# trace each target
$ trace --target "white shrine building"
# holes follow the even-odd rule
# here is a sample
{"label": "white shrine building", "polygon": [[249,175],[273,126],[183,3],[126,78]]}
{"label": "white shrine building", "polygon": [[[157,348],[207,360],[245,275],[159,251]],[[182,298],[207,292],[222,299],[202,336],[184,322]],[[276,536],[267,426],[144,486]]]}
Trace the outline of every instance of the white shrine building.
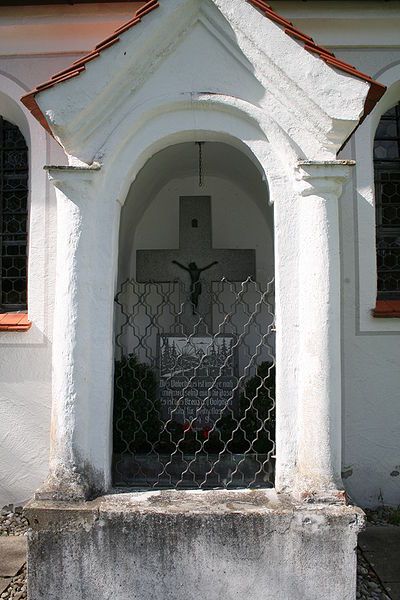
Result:
{"label": "white shrine building", "polygon": [[[363,515],[358,507],[400,504],[400,5],[397,0],[334,1],[330,0],[183,0],[42,2],[0,2],[0,504],[30,504],[29,570],[30,600],[156,599],[184,600],[199,590],[211,599],[348,600],[355,598],[355,546]],[[229,402],[221,406],[222,392],[211,393],[220,380]],[[147,459],[155,455],[161,466],[157,475]],[[184,363],[175,355],[190,340]],[[204,371],[212,353],[224,357]],[[188,368],[203,344],[198,366]],[[171,375],[173,351],[180,370]]]}

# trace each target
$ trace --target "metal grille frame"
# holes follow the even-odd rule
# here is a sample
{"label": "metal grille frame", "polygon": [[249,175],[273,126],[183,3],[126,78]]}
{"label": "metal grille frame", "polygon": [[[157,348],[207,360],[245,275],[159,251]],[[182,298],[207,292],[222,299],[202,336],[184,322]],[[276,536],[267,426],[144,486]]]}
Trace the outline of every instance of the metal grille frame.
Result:
{"label": "metal grille frame", "polygon": [[[249,278],[241,283],[228,282],[225,278],[204,289],[213,307],[213,334],[207,316],[196,313],[192,329],[188,332],[184,317],[192,307],[189,290],[182,282],[160,283],[139,283],[130,279],[123,283],[116,297],[116,330],[115,350],[113,483],[116,488],[154,489],[160,488],[195,489],[272,487],[274,482],[275,431],[274,287],[273,280],[263,287]],[[167,354],[169,362],[160,353]]]}

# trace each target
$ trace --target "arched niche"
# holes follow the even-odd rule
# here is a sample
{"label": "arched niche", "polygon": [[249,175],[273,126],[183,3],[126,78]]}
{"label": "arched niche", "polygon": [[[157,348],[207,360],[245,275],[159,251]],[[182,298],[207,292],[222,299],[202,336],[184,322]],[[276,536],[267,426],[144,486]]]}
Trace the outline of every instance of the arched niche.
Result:
{"label": "arched niche", "polygon": [[267,281],[273,277],[273,209],[269,201],[268,189],[264,175],[250,158],[240,150],[224,142],[205,142],[202,151],[202,186],[199,185],[199,150],[195,142],[185,142],[167,147],[152,156],[141,170],[131,186],[121,212],[119,244],[119,282],[127,278],[136,278],[135,258],[137,249],[164,248],[179,248],[179,196],[212,196],[213,248],[245,248],[254,247],[257,251],[257,263],[258,279]]}
{"label": "arched niche", "polygon": [[[274,362],[275,338],[273,329],[274,225],[266,177],[255,159],[233,145],[219,141],[196,142],[190,141],[171,145],[154,154],[141,169],[131,186],[121,211],[119,245],[119,266],[115,318],[114,464],[113,481],[116,486],[166,485],[168,477],[159,465],[172,461],[173,481],[177,486],[190,484],[186,470],[196,472],[192,486],[227,485],[272,485],[274,464],[272,455],[275,436],[273,415],[274,390],[264,386],[264,377],[274,385]],[[189,275],[172,264],[176,256],[186,267],[196,260],[200,268],[214,264],[214,272],[201,273],[199,304],[190,307],[191,291]],[[179,366],[172,367],[170,378],[165,376],[165,356],[170,343],[176,353],[176,363],[193,364],[193,380],[182,374]],[[197,395],[200,403],[195,410],[191,401],[176,397],[176,387],[182,383],[183,376],[187,384],[186,398]],[[165,450],[171,428],[175,433],[176,451]],[[187,218],[182,200],[193,204],[194,217]],[[146,381],[156,381],[158,390],[153,399],[153,383],[143,383],[143,372],[150,373]],[[139,385],[140,393],[130,396],[132,382]],[[264,387],[262,399],[257,391],[249,391],[252,385]],[[222,450],[220,436],[225,436],[230,449]],[[201,455],[193,457],[193,453],[203,439]],[[191,428],[191,433],[179,432],[182,426]],[[176,460],[176,452],[183,453],[183,462]],[[225,354],[228,367],[218,363]],[[219,388],[220,383],[231,387],[229,392]],[[144,269],[140,259],[143,254],[147,256]],[[174,389],[173,405],[168,395]],[[235,460],[242,466],[235,472]],[[200,238],[193,232],[201,228]],[[246,393],[249,406],[244,408]]]}

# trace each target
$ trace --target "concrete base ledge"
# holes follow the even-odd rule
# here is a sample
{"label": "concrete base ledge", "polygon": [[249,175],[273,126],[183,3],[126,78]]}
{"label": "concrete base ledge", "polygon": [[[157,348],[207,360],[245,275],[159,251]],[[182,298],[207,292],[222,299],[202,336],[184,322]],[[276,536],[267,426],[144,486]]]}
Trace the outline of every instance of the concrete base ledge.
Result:
{"label": "concrete base ledge", "polygon": [[208,600],[354,600],[356,592],[356,552],[357,535],[364,522],[362,510],[342,505],[300,504],[279,496],[272,490],[242,490],[238,491],[158,491],[108,495],[86,503],[66,503],[50,501],[33,501],[26,510],[31,526],[28,543],[29,600],[188,600],[204,598]]}

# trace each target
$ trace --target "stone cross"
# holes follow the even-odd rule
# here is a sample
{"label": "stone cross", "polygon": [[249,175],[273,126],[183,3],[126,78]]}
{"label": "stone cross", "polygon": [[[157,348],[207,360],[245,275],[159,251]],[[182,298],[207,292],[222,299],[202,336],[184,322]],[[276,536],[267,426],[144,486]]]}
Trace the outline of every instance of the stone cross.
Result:
{"label": "stone cross", "polygon": [[173,250],[137,250],[136,277],[138,282],[161,282],[182,281],[188,291],[188,299],[187,308],[184,312],[182,319],[186,334],[190,334],[200,315],[212,334],[212,305],[208,291],[211,287],[213,281],[220,281],[224,277],[233,282],[241,282],[250,276],[255,279],[255,250],[229,249],[213,249],[212,244],[211,198],[207,196],[180,197],[179,216],[179,249]]}

